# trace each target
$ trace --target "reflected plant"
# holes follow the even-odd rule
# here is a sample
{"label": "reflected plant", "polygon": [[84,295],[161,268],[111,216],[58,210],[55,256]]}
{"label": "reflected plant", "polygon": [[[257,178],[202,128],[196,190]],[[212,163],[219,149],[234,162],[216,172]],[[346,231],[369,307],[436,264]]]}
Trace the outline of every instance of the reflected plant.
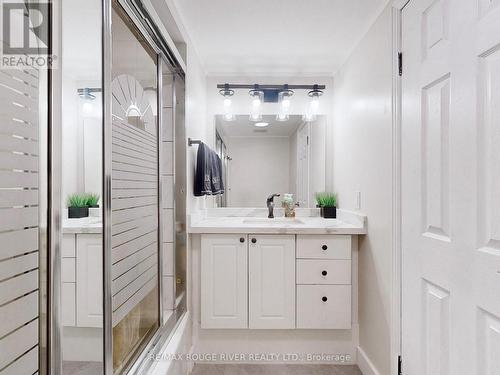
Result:
{"label": "reflected plant", "polygon": [[76,193],[68,196],[67,201],[67,207],[76,208],[86,207],[87,205],[87,199],[85,195]]}

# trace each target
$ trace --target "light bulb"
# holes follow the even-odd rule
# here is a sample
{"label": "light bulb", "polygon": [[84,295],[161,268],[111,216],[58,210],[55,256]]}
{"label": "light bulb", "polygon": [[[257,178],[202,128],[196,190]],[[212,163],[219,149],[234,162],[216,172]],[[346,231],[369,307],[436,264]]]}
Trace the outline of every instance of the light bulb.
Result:
{"label": "light bulb", "polygon": [[270,124],[266,122],[258,122],[254,124],[256,125],[254,126],[259,127],[266,127]]}
{"label": "light bulb", "polygon": [[233,113],[232,112],[232,101],[228,95],[227,94],[224,98],[223,104],[224,108],[224,120],[227,121],[234,121],[235,119],[235,117]]}
{"label": "light bulb", "polygon": [[287,121],[289,118],[289,114],[291,105],[291,101],[290,99],[293,94],[293,91],[286,89],[284,90],[279,92],[278,96],[278,100],[280,108],[280,111],[276,118],[278,122],[279,121]]}
{"label": "light bulb", "polygon": [[312,110],[314,114],[317,114],[319,107],[319,97],[317,96],[313,96],[311,99],[310,105]]}
{"label": "light bulb", "polygon": [[262,108],[262,104],[264,96],[264,92],[263,91],[255,90],[250,90],[250,95],[252,99],[252,107],[250,117],[250,121],[261,121],[262,119],[262,114],[261,112]]}

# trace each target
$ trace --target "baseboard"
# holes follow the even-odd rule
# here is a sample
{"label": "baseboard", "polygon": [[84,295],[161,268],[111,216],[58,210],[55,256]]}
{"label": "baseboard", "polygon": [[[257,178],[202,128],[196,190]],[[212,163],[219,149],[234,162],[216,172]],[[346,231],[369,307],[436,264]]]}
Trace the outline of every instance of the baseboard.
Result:
{"label": "baseboard", "polygon": [[379,371],[378,371],[364,351],[359,347],[357,349],[357,363],[363,375],[380,375]]}

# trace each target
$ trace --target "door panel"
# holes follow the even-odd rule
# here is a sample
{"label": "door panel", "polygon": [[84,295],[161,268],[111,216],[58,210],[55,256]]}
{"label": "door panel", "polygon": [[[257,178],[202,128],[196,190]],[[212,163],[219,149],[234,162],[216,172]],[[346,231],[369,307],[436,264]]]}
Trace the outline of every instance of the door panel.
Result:
{"label": "door panel", "polygon": [[[158,56],[119,4],[114,2],[112,16],[112,127],[111,214],[111,249],[113,348],[113,367],[115,373],[123,373],[136,359],[160,325],[159,304],[159,229],[159,162],[158,93]],[[165,150],[166,159],[171,161],[172,157]],[[165,232],[165,241],[173,242]]]}
{"label": "door panel", "polygon": [[249,329],[290,329],[295,328],[295,237],[291,235],[260,235],[258,236],[250,236],[249,253]]}
{"label": "door panel", "polygon": [[203,235],[201,242],[201,310],[201,328],[248,328],[248,252],[246,236],[214,234],[216,235]]}
{"label": "door panel", "polygon": [[403,10],[402,149],[402,235],[403,271],[403,373],[410,375],[433,374],[500,374],[500,363],[494,353],[500,353],[500,272],[500,216],[497,208],[500,202],[500,117],[497,113],[500,85],[500,9],[497,2],[482,1],[476,2],[441,0],[412,1]]}
{"label": "door panel", "polygon": [[102,294],[102,273],[93,272],[96,270],[102,270],[102,239],[101,235],[84,234],[77,234],[76,259],[77,267],[76,294],[77,316],[77,326],[82,327],[102,327],[103,323]]}

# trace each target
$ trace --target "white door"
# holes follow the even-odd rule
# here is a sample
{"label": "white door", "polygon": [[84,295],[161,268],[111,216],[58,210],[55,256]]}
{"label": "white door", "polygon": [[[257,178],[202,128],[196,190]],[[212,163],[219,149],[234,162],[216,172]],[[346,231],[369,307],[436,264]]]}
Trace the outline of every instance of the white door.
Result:
{"label": "white door", "polygon": [[288,329],[295,328],[295,235],[249,235],[249,254],[249,329]]}
{"label": "white door", "polygon": [[310,155],[309,148],[310,128],[309,123],[305,123],[298,131],[297,136],[297,180],[296,184],[297,188],[297,201],[300,205],[300,207],[309,207],[309,163]]}
{"label": "white door", "polygon": [[76,298],[77,326],[82,327],[102,327],[103,317],[102,276],[103,272],[102,261],[102,238],[101,234],[76,234]]}
{"label": "white door", "polygon": [[403,10],[402,185],[403,315],[403,374],[408,375],[500,375],[500,1],[411,0]]}
{"label": "white door", "polygon": [[201,245],[201,328],[248,328],[248,277],[247,262],[248,252],[246,235],[207,234],[202,236]]}

